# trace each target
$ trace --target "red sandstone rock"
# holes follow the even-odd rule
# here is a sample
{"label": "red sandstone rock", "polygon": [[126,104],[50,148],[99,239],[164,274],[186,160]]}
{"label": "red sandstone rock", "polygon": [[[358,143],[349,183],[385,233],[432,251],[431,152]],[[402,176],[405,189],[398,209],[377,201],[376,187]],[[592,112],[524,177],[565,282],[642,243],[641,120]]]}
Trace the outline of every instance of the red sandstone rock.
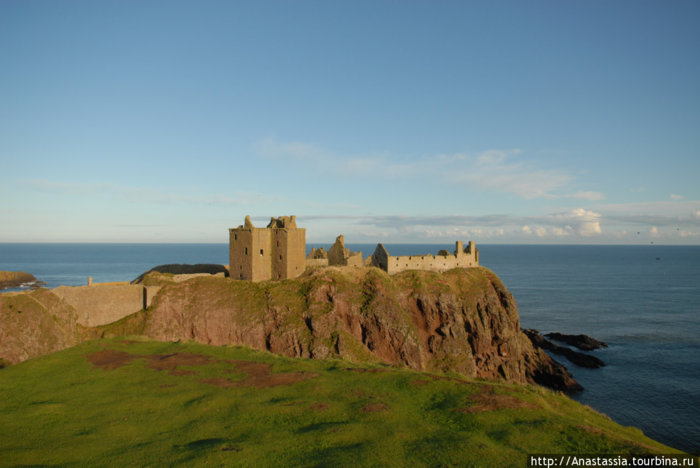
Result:
{"label": "red sandstone rock", "polygon": [[421,370],[458,372],[468,376],[519,382],[537,382],[562,390],[572,390],[580,388],[564,368],[539,349],[535,348],[521,331],[516,303],[496,275],[484,268],[455,270],[441,274],[423,271],[411,271],[392,276],[373,268],[355,269],[328,268],[289,282],[273,282],[257,284],[246,282],[229,282],[206,278],[183,284],[163,287],[146,319],[144,333],[150,337],[163,340],[190,339],[213,345],[238,344],[294,357],[320,358],[337,357],[358,361],[374,361]]}
{"label": "red sandstone rock", "polygon": [[336,357],[358,362],[378,362],[420,370],[458,372],[466,376],[523,383],[534,382],[563,390],[580,388],[563,367],[533,345],[521,331],[516,303],[497,276],[486,268],[457,269],[442,273],[423,271],[407,271],[391,276],[376,268],[352,268],[331,267],[313,271],[293,280],[254,283],[209,276],[198,277],[181,283],[165,283],[148,309],[103,327],[81,328],[74,308],[48,290],[13,296],[1,295],[0,358],[13,363],[70,346],[84,339],[106,334],[115,335],[141,334],[157,340],[192,340],[211,345],[242,345],[292,357],[323,358]]}

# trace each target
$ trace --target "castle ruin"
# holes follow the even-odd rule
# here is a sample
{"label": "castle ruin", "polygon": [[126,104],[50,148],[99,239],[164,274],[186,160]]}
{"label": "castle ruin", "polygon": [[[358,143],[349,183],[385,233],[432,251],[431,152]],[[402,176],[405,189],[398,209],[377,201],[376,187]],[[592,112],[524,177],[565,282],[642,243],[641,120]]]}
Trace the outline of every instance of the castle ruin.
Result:
{"label": "castle ruin", "polygon": [[275,280],[294,278],[302,274],[306,267],[305,260],[306,245],[304,228],[297,228],[295,216],[272,218],[270,222],[266,228],[256,228],[250,220],[250,216],[246,216],[244,225],[229,229],[229,270],[231,278],[255,281]]}
{"label": "castle ruin", "polygon": [[339,235],[331,248],[329,249],[327,254],[328,258],[328,264],[331,266],[357,266],[359,267],[364,265],[362,254],[362,252],[352,252],[347,248],[345,246],[343,235]]}
{"label": "castle ruin", "polygon": [[307,267],[340,266],[375,266],[391,274],[407,270],[425,270],[441,272],[456,268],[466,268],[479,266],[479,252],[473,241],[468,242],[466,249],[461,241],[457,241],[453,254],[443,250],[436,255],[391,256],[382,243],[378,244],[372,256],[363,261],[362,252],[351,252],[345,245],[343,235],[339,235],[331,248],[327,252],[324,248],[314,249],[306,256],[305,228],[297,228],[295,216],[284,216],[272,219],[266,228],[256,228],[250,220],[250,216],[246,216],[244,225],[229,230],[230,239],[229,248],[230,262],[229,266],[230,278],[255,281],[276,280],[294,278],[302,274]]}
{"label": "castle ruin", "polygon": [[457,240],[455,250],[453,254],[443,250],[437,255],[390,256],[383,244],[378,244],[371,258],[370,265],[382,269],[388,273],[392,274],[407,270],[427,270],[439,272],[443,272],[455,268],[466,268],[479,266],[479,253],[473,241],[469,242],[466,248],[463,248],[463,243]]}

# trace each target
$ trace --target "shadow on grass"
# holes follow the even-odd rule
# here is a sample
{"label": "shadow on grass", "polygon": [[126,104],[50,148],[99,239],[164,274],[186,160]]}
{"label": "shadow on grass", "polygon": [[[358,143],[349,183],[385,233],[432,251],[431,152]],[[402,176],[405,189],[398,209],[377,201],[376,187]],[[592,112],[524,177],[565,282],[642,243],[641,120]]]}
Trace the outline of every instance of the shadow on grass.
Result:
{"label": "shadow on grass", "polygon": [[337,422],[324,422],[314,423],[300,428],[295,432],[302,434],[317,431],[331,431],[347,424],[347,421],[341,421]]}

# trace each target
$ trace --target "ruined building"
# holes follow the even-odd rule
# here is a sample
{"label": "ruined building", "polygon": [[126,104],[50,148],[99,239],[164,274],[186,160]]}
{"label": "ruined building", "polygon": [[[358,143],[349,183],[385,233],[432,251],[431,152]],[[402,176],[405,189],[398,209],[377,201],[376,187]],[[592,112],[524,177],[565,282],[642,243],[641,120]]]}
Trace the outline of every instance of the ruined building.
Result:
{"label": "ruined building", "polygon": [[305,229],[296,227],[295,216],[272,218],[267,228],[256,228],[250,220],[250,216],[246,216],[244,225],[229,230],[230,237],[229,252],[230,259],[229,270],[231,278],[256,281],[288,279],[301,275],[307,267],[342,266],[375,266],[391,274],[407,270],[427,270],[441,272],[456,268],[466,268],[479,266],[479,252],[473,241],[468,242],[466,249],[461,241],[457,241],[454,254],[443,250],[436,255],[391,256],[382,243],[378,244],[372,256],[363,261],[362,252],[351,252],[345,245],[343,235],[339,235],[331,248],[327,252],[324,248],[314,249],[306,257],[306,244]]}
{"label": "ruined building", "polygon": [[442,251],[437,255],[390,256],[383,244],[378,244],[371,258],[370,264],[381,269],[391,274],[406,270],[427,270],[441,272],[456,268],[462,268],[475,267],[479,265],[479,253],[473,241],[469,242],[466,248],[463,248],[463,243],[457,240],[454,254],[450,254],[446,251]]}
{"label": "ruined building", "polygon": [[302,274],[305,268],[305,229],[296,227],[295,216],[272,218],[270,222],[266,228],[256,228],[250,220],[250,216],[246,216],[244,225],[229,230],[229,269],[231,278],[258,281],[293,278]]}
{"label": "ruined building", "polygon": [[328,264],[331,266],[356,266],[360,267],[364,265],[362,254],[362,252],[352,252],[347,248],[345,246],[343,235],[339,235],[333,245],[328,251],[327,255],[328,259]]}
{"label": "ruined building", "polygon": [[351,252],[345,245],[343,235],[339,235],[334,243],[327,252],[323,247],[318,248],[312,248],[306,259],[306,266],[311,267],[336,266],[352,266],[361,267],[365,265],[362,254],[362,252]]}
{"label": "ruined building", "polygon": [[323,247],[317,248],[313,247],[310,252],[307,256],[305,261],[306,263],[306,267],[312,267],[310,268],[319,267],[324,267],[329,266],[328,253]]}

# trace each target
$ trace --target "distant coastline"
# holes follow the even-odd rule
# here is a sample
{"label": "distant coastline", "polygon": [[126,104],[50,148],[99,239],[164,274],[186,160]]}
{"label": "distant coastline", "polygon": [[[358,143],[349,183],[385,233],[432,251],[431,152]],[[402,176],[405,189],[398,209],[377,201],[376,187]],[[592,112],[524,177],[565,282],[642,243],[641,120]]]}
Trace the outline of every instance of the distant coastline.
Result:
{"label": "distant coastline", "polygon": [[12,288],[33,289],[40,287],[45,284],[42,282],[37,280],[32,274],[21,271],[0,271],[0,291]]}

